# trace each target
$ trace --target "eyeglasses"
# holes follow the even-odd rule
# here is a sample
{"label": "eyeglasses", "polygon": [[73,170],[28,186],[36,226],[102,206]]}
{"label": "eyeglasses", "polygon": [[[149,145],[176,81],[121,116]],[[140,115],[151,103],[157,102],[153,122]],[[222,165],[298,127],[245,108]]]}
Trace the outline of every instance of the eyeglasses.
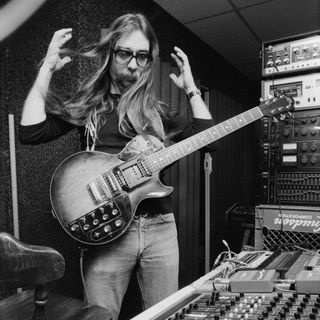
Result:
{"label": "eyeglasses", "polygon": [[115,57],[115,61],[120,64],[124,65],[125,64],[129,64],[133,57],[134,59],[135,57],[138,66],[142,67],[146,67],[151,60],[151,57],[149,53],[145,52],[137,52],[135,53],[129,50],[121,49],[118,49],[114,50]]}

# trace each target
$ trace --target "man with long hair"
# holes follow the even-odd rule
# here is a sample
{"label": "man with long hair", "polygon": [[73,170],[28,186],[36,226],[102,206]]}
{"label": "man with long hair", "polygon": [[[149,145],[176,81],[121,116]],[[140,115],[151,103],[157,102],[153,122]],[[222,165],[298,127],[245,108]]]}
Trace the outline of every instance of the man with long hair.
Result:
{"label": "man with long hair", "polygon": [[[174,142],[182,140],[213,125],[212,117],[195,84],[186,54],[176,46],[171,56],[179,68],[180,75],[170,74],[172,81],[187,94],[193,115],[193,121],[188,121],[176,112],[172,112],[169,106],[159,101],[153,92],[153,74],[159,51],[158,41],[152,27],[143,14],[126,14],[116,19],[99,42],[82,55],[88,58],[100,58],[101,64],[91,78],[83,84],[71,98],[65,101],[48,89],[52,74],[71,61],[63,47],[72,36],[72,29],[68,28],[55,32],[34,84],[29,93],[24,104],[19,134],[20,142],[28,144],[37,144],[55,139],[76,127],[79,131],[82,146],[89,150],[95,150],[118,155],[134,136],[153,137],[164,143],[169,138]],[[178,261],[179,257],[176,226],[169,195],[150,199],[143,199],[137,206],[134,219],[126,232],[111,243],[89,247],[85,255],[84,264],[85,291],[89,303],[100,305],[111,311],[114,320],[118,318],[121,306],[132,272],[136,271],[137,278],[140,289],[142,306],[146,309],[178,290]]]}

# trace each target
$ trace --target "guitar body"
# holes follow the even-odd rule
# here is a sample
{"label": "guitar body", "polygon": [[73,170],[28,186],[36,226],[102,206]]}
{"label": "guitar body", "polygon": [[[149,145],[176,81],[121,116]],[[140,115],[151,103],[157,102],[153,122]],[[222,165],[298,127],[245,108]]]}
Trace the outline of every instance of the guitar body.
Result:
{"label": "guitar body", "polygon": [[[116,155],[95,151],[86,151],[77,153],[64,160],[55,171],[51,181],[50,190],[50,195],[53,213],[67,233],[76,240],[86,244],[104,244],[114,240],[123,234],[128,228],[132,221],[138,205],[144,198],[163,197],[172,192],[173,188],[165,186],[159,181],[159,171],[145,174],[141,168],[141,163],[145,155],[149,154],[155,150],[154,146],[145,148],[141,151],[136,150],[136,146],[146,145],[150,142],[139,136],[126,147],[122,153]],[[126,162],[120,159],[125,158]]]}

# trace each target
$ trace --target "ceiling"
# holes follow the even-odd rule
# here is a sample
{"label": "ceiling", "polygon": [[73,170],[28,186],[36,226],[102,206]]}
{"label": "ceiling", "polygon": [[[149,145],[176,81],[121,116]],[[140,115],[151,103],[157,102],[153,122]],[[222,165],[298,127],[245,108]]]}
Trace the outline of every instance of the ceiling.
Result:
{"label": "ceiling", "polygon": [[263,42],[276,40],[278,39],[310,32],[320,29],[320,0],[155,0],[155,2],[210,46],[228,61],[250,80],[261,80],[261,66],[260,53]]}

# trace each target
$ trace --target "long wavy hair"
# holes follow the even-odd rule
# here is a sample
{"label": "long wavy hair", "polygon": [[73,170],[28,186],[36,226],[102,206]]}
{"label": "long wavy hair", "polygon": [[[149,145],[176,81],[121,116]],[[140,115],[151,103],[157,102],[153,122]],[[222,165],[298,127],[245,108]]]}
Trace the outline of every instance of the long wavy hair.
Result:
{"label": "long wavy hair", "polygon": [[159,53],[159,47],[157,38],[153,29],[144,15],[140,14],[126,14],[118,18],[113,22],[105,35],[101,38],[100,42],[95,44],[87,51],[82,52],[81,55],[88,58],[99,58],[100,65],[90,78],[82,84],[75,94],[69,99],[65,101],[50,93],[47,98],[47,111],[52,113],[61,115],[65,120],[80,126],[84,125],[93,124],[95,132],[98,132],[101,127],[107,120],[107,114],[112,111],[114,107],[110,97],[110,77],[109,73],[111,64],[113,57],[113,50],[118,40],[138,30],[144,33],[150,44],[150,51],[151,61],[142,72],[140,78],[127,90],[122,94],[117,107],[117,111],[119,116],[119,130],[124,136],[132,137],[138,134],[152,134],[162,139],[166,138],[161,118],[166,116],[168,108],[156,99],[153,87],[153,76],[155,67]]}

